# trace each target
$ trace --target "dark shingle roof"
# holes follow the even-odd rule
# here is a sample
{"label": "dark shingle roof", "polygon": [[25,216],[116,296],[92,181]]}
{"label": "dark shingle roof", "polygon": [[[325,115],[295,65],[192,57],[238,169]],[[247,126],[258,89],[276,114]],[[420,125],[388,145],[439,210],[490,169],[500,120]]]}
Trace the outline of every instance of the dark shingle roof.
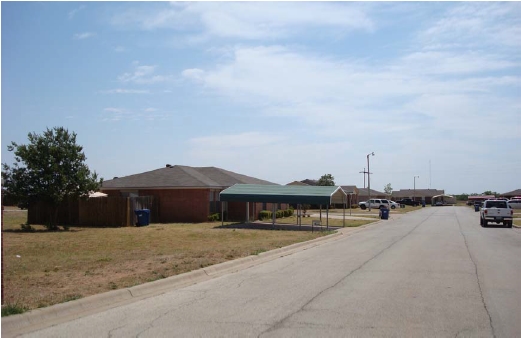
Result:
{"label": "dark shingle roof", "polygon": [[429,189],[400,189],[402,190],[392,192],[392,197],[395,198],[408,198],[413,196],[414,195],[417,197],[432,197],[437,195],[441,195],[445,194],[445,190]]}
{"label": "dark shingle roof", "polygon": [[276,185],[271,182],[236,173],[219,168],[213,167],[194,167],[175,165],[142,173],[109,180],[103,182],[102,189],[127,189],[166,188],[187,188],[228,187],[237,184],[253,184]]}
{"label": "dark shingle roof", "polygon": [[[370,192],[372,197],[379,196],[385,196],[387,195],[383,192],[378,191],[371,189],[370,188]],[[359,196],[365,197],[369,196],[367,194],[367,188],[359,188]]]}
{"label": "dark shingle roof", "polygon": [[517,196],[521,196],[521,189],[516,189],[518,190],[515,190],[501,194],[501,196],[508,196],[512,197]]}
{"label": "dark shingle roof", "polygon": [[355,193],[358,190],[356,186],[354,185],[342,185],[341,187],[347,194],[351,193]]}

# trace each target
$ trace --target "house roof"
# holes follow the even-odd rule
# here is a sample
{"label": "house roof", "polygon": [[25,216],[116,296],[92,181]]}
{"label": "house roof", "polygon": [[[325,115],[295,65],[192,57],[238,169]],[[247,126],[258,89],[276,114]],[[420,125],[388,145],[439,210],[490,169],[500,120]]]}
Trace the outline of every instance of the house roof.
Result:
{"label": "house roof", "polygon": [[345,202],[346,194],[339,186],[310,186],[288,185],[283,186],[277,185],[237,184],[224,190],[220,194],[220,201],[233,201],[256,202],[316,204],[341,204]]}
{"label": "house roof", "polygon": [[192,167],[188,166],[174,165],[142,173],[104,181],[102,185],[103,190],[127,189],[190,188],[225,188],[239,183],[244,184],[277,185],[274,183],[214,167]]}
{"label": "house roof", "polygon": [[500,195],[502,196],[508,196],[512,197],[517,196],[521,196],[521,189],[517,189],[515,190],[514,190],[510,192],[507,192]]}
{"label": "house roof", "polygon": [[358,189],[359,190],[355,185],[342,185],[341,187],[347,194],[354,193],[358,193]]}
{"label": "house roof", "polygon": [[392,192],[392,197],[395,198],[413,197],[413,195],[417,197],[432,197],[438,195],[442,195],[446,192],[444,190],[430,189],[400,189],[402,190]]}
{"label": "house roof", "polygon": [[[370,188],[370,193],[372,197],[377,196],[385,196],[387,195],[383,192],[378,191],[371,189]],[[368,196],[367,193],[367,188],[359,188],[359,196]]]}
{"label": "house roof", "polygon": [[310,185],[303,182],[299,181],[294,181],[285,185],[293,185],[304,186],[308,186]]}
{"label": "house roof", "polygon": [[311,186],[318,186],[318,180],[310,179],[305,179],[301,181],[299,182],[301,182]]}

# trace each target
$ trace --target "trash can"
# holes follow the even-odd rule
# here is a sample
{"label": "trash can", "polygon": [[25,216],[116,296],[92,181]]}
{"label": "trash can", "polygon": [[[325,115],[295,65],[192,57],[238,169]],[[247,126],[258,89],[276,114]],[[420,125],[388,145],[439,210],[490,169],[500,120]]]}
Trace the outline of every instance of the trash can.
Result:
{"label": "trash can", "polygon": [[136,226],[144,226],[149,225],[150,221],[150,210],[148,209],[138,209],[140,210],[135,210],[135,213],[137,217],[137,221]]}
{"label": "trash can", "polygon": [[423,200],[422,203],[422,207],[425,207],[426,205],[425,200]]}
{"label": "trash can", "polygon": [[480,207],[479,204],[474,204],[475,212],[479,212]]}
{"label": "trash can", "polygon": [[388,219],[389,217],[389,209],[385,208],[381,208],[383,209],[380,209],[380,218],[383,219]]}

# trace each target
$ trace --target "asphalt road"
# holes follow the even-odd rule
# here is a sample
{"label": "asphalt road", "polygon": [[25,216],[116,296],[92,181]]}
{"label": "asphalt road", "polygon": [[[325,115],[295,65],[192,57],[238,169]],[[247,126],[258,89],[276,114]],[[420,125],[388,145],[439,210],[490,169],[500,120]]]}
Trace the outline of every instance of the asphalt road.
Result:
{"label": "asphalt road", "polygon": [[337,240],[231,274],[163,294],[31,333],[28,337],[148,337],[194,336],[211,337],[349,337],[521,337],[521,229],[493,228],[480,228],[477,213],[466,207],[429,207],[424,209],[374,224],[349,236],[342,236]]}

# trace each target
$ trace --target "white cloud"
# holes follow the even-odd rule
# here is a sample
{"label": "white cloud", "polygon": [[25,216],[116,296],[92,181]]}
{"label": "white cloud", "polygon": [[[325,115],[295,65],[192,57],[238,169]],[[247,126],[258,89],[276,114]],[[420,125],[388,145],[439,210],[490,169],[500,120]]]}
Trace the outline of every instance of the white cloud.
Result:
{"label": "white cloud", "polygon": [[478,73],[498,70],[502,70],[515,67],[521,65],[519,62],[514,62],[505,58],[505,56],[470,51],[457,53],[453,52],[440,52],[430,51],[428,52],[414,52],[404,57],[401,61],[401,67],[403,71],[415,71],[424,75],[435,74],[455,74]]}
{"label": "white cloud", "polygon": [[117,46],[112,49],[116,52],[125,52],[126,50],[126,48],[122,46]]}
{"label": "white cloud", "polygon": [[95,36],[95,33],[89,32],[83,32],[85,33],[80,33],[74,34],[73,39],[77,40],[81,40],[89,38]]}
{"label": "white cloud", "polygon": [[108,94],[147,94],[151,92],[148,90],[127,89],[118,88],[117,89],[113,89],[101,91],[101,93]]}
{"label": "white cloud", "polygon": [[144,108],[137,111],[130,109],[115,107],[108,107],[103,109],[105,113],[102,119],[104,121],[110,121],[117,122],[125,120],[126,121],[147,121],[151,122],[156,121],[164,121],[170,119],[170,114],[166,113],[161,114],[155,113],[158,110],[154,108]]}
{"label": "white cloud", "polygon": [[118,77],[118,80],[125,83],[150,84],[170,81],[174,78],[170,75],[156,75],[155,72],[158,66],[154,65],[139,65],[134,62],[135,68],[133,72],[128,72],[123,74]]}
{"label": "white cloud", "polygon": [[203,80],[204,75],[204,71],[200,69],[195,68],[193,69],[187,69],[182,72],[182,75],[186,78],[199,81]]}
{"label": "white cloud", "polygon": [[376,25],[366,14],[364,5],[352,3],[322,3],[302,2],[296,7],[293,3],[231,2],[225,4],[204,2],[205,3],[190,2],[188,3],[174,3],[167,7],[161,5],[154,8],[145,10],[131,9],[113,16],[111,21],[114,25],[123,27],[134,26],[147,30],[162,29],[172,29],[182,32],[191,32],[192,40],[197,39],[203,41],[209,37],[254,39],[273,38],[281,38],[298,35],[305,31],[309,34],[314,31],[308,28],[326,28],[331,30],[334,34],[350,32],[354,30],[374,31]]}
{"label": "white cloud", "polygon": [[68,13],[68,19],[71,20],[72,20],[77,13],[86,8],[85,4],[80,6],[72,10]]}
{"label": "white cloud", "polygon": [[108,112],[117,113],[124,113],[125,111],[125,110],[121,108],[117,108],[109,107],[108,108],[104,108],[104,111]]}
{"label": "white cloud", "polygon": [[521,8],[518,3],[492,2],[466,2],[453,7],[431,27],[420,34],[421,39],[425,45],[437,45],[444,46],[447,42],[451,43],[455,41],[461,46],[472,47],[494,46],[513,47],[517,48],[521,46],[521,17],[519,14]]}

